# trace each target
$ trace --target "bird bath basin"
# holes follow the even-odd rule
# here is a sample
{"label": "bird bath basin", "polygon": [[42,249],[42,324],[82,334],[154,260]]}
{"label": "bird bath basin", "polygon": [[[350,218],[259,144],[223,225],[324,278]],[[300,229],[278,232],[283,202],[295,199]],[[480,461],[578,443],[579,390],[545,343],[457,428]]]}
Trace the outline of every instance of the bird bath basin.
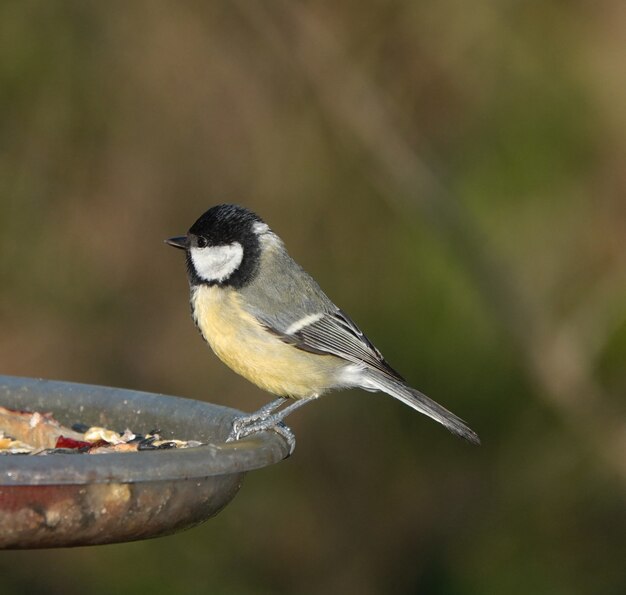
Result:
{"label": "bird bath basin", "polygon": [[101,454],[0,455],[0,549],[25,549],[92,545],[137,540],[169,534],[197,525],[215,515],[229,503],[238,491],[246,472],[276,463],[287,457],[293,445],[276,432],[262,432],[235,442],[225,442],[233,420],[240,412],[229,408],[193,400],[122,389],[37,379],[0,376],[0,406],[41,413],[50,412],[62,424],[70,426],[76,422],[122,430],[128,427],[137,433],[146,433],[157,427],[165,439],[197,440],[204,444],[192,448]]}

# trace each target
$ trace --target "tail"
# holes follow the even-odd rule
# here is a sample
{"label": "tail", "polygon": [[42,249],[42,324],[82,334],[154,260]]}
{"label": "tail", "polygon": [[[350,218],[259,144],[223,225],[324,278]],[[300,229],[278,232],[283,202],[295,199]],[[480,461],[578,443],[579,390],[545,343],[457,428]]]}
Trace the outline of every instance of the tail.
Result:
{"label": "tail", "polygon": [[461,419],[419,391],[410,387],[401,381],[377,372],[369,372],[368,377],[367,388],[383,391],[423,414],[440,423],[454,434],[475,445],[480,445],[480,440],[477,434]]}

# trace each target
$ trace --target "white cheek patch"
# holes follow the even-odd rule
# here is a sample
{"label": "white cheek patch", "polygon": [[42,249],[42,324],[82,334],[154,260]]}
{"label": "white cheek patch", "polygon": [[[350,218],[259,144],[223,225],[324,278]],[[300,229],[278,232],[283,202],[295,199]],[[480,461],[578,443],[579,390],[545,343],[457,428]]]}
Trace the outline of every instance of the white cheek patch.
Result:
{"label": "white cheek patch", "polygon": [[216,246],[210,246],[202,248],[193,247],[190,251],[191,259],[194,266],[195,270],[199,277],[206,281],[215,281],[220,282],[228,278],[237,270],[241,263],[243,258],[243,248],[241,244],[236,241],[228,245]]}

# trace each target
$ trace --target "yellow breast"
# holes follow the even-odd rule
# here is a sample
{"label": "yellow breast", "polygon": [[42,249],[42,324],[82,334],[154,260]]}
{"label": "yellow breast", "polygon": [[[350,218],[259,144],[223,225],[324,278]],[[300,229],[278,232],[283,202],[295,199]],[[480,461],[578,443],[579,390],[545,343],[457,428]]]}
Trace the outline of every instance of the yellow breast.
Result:
{"label": "yellow breast", "polygon": [[239,296],[234,290],[212,286],[199,286],[193,290],[191,301],[194,317],[202,334],[218,357],[233,370],[261,388],[276,395],[297,398],[304,398],[325,392],[335,384],[338,371],[345,364],[339,359],[330,355],[316,355],[298,349],[282,341],[262,326],[253,316],[241,308]]}

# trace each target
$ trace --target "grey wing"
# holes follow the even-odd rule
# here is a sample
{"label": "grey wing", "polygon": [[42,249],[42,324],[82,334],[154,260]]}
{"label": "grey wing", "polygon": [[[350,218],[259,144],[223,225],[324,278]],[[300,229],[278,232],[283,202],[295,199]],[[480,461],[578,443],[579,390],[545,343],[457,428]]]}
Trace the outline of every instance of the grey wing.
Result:
{"label": "grey wing", "polygon": [[363,363],[377,370],[398,380],[403,380],[401,376],[386,362],[380,352],[359,328],[343,311],[335,307],[335,311],[326,313],[317,320],[305,326],[291,335],[284,336],[283,340],[287,341],[304,350],[316,352],[322,354],[330,354],[340,357],[356,364]]}
{"label": "grey wing", "polygon": [[[290,344],[299,349],[322,355],[333,355],[356,364],[364,364],[397,380],[404,380],[384,359],[379,351],[351,319],[334,305],[332,311],[318,312],[309,312],[299,320],[293,321],[291,325],[285,328],[283,320],[277,318],[271,319],[260,313],[256,314],[258,320],[273,333],[277,335],[285,342]],[[301,327],[300,322],[305,323]]]}
{"label": "grey wing", "polygon": [[244,308],[268,329],[286,342],[302,350],[320,354],[331,354],[351,362],[368,366],[398,380],[403,380],[386,362],[382,356],[356,324],[329,299],[315,281],[283,250],[269,250],[264,253],[263,265],[265,273],[241,290]]}

